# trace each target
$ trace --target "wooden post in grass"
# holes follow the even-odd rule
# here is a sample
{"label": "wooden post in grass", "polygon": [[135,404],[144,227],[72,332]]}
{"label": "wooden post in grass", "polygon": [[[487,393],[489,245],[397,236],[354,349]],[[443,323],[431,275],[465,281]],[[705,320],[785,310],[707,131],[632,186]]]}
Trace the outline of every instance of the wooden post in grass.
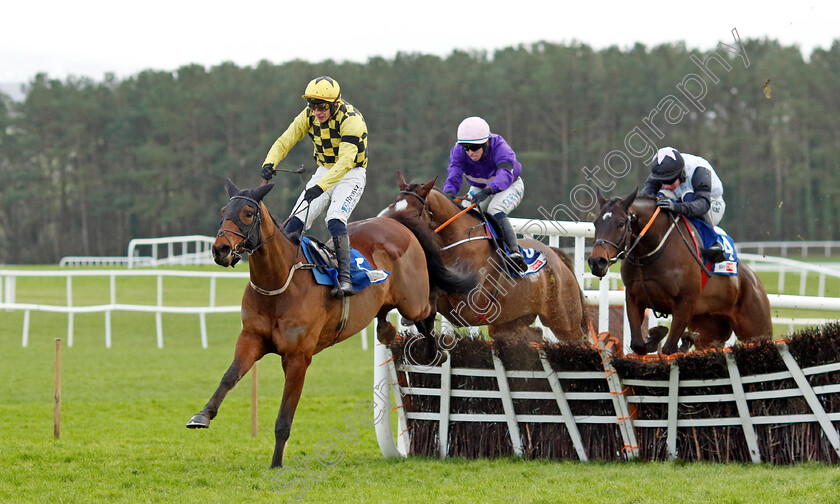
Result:
{"label": "wooden post in grass", "polygon": [[257,437],[257,423],[258,381],[258,372],[257,363],[255,362],[251,370],[252,377],[251,382],[251,433],[252,437]]}
{"label": "wooden post in grass", "polygon": [[60,439],[60,421],[61,399],[61,338],[55,338],[55,348],[54,399],[54,439]]}

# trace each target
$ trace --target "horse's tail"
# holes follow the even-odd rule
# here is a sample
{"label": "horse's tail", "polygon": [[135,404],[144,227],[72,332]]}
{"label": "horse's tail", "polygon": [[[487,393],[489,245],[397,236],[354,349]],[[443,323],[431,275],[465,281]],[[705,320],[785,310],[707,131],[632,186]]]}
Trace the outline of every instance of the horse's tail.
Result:
{"label": "horse's tail", "polygon": [[436,288],[448,293],[467,294],[477,285],[478,279],[476,273],[449,268],[445,265],[441,256],[441,245],[439,236],[432,230],[427,222],[400,212],[388,214],[387,217],[398,221],[412,232],[425,252],[427,267],[432,288]]}
{"label": "horse's tail", "polygon": [[[582,310],[581,323],[581,329],[584,334],[588,335],[593,332],[589,319],[587,311],[587,307],[584,294],[581,286],[579,285],[578,287]],[[570,256],[563,250],[557,247],[549,247],[561,260],[570,271],[574,274],[574,264]]]}

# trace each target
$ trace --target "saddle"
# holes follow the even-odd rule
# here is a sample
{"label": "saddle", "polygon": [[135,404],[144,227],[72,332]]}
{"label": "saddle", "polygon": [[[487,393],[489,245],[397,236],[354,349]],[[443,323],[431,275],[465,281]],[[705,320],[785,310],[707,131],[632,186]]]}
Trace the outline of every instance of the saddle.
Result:
{"label": "saddle", "polygon": [[306,240],[301,243],[302,247],[306,247],[307,257],[317,270],[322,273],[326,273],[327,268],[338,269],[337,259],[335,255],[334,249],[330,248],[324,243],[317,239],[311,236],[306,236]]}
{"label": "saddle", "polygon": [[[510,252],[501,237],[502,235],[501,227],[496,218],[492,214],[478,211],[474,208],[469,211],[476,219],[483,220],[482,226],[484,233],[495,249],[501,252],[504,257],[508,256]],[[520,245],[519,250],[529,267],[523,274],[508,265],[506,260],[505,263],[508,275],[514,278],[520,278],[535,273],[543,268],[547,264],[547,260],[545,256],[541,251],[531,248],[525,248]]]}
{"label": "saddle", "polygon": [[[312,271],[317,283],[334,287],[338,285],[337,272],[338,268],[334,250],[315,238],[309,236],[301,237],[301,247],[307,261],[312,264]],[[350,273],[354,291],[359,292],[369,285],[385,281],[391,273],[387,271],[372,269],[371,265],[357,249],[351,249]]]}

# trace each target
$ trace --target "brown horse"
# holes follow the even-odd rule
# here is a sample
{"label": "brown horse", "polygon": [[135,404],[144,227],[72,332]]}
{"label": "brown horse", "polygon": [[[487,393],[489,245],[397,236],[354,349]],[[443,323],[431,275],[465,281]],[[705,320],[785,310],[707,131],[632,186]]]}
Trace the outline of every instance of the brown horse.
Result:
{"label": "brown horse", "polygon": [[[457,265],[479,274],[479,286],[468,295],[449,293],[438,296],[437,310],[456,326],[487,325],[490,338],[496,339],[508,336],[521,337],[532,340],[541,335],[531,325],[537,317],[561,340],[583,340],[589,335],[583,295],[572,269],[570,259],[562,252],[534,239],[522,239],[518,242],[524,247],[534,248],[545,255],[547,263],[542,270],[522,278],[511,278],[504,270],[504,262],[493,243],[485,235],[482,221],[477,216],[467,213],[454,220],[439,232],[445,246],[442,255],[445,265]],[[398,173],[397,180],[401,193],[384,215],[405,213],[418,216],[436,228],[446,222],[461,211],[458,205],[434,187],[436,178],[424,184],[407,184],[402,175]]]}
{"label": "brown horse", "polygon": [[241,312],[243,328],[238,338],[233,361],[210,400],[186,425],[190,428],[206,428],[215,416],[224,397],[260,358],[268,353],[280,354],[285,375],[284,393],[275,426],[276,443],[271,467],[282,465],[284,447],[289,437],[293,418],[302,390],[305,374],[313,355],[364,329],[376,316],[378,337],[383,338],[396,331],[386,318],[388,312],[395,308],[406,318],[415,322],[428,341],[432,341],[431,328],[434,322],[434,290],[430,291],[430,281],[440,288],[468,292],[476,281],[446,269],[440,259],[439,245],[425,223],[404,219],[402,223],[390,218],[376,218],[348,224],[351,245],[360,251],[373,267],[391,272],[386,280],[372,284],[347,299],[346,313],[345,302],[331,297],[329,287],[317,284],[309,272],[295,272],[308,266],[297,246],[271,217],[262,199],[274,184],[266,184],[256,189],[241,191],[227,179],[227,189],[231,199],[223,210],[223,221],[212,249],[214,260],[221,266],[232,266],[242,253],[249,253],[250,281],[244,292]]}
{"label": "brown horse", "polygon": [[645,308],[673,315],[670,331],[661,352],[670,355],[678,350],[678,342],[687,328],[697,333],[694,343],[697,350],[723,346],[733,330],[742,342],[769,339],[772,335],[771,310],[764,286],[752,270],[741,261],[737,277],[712,274],[703,288],[700,267],[689,245],[690,238],[683,219],[674,220],[670,213],[664,213],[643,232],[655,213],[655,199],[637,195],[635,191],[626,197],[606,200],[600,196],[600,211],[595,220],[595,243],[588,261],[592,274],[603,278],[612,263],[622,259],[621,273],[624,284],[628,319],[631,331],[631,349],[641,355],[655,351],[665,334],[664,327],[645,341],[641,333],[641,326]]}

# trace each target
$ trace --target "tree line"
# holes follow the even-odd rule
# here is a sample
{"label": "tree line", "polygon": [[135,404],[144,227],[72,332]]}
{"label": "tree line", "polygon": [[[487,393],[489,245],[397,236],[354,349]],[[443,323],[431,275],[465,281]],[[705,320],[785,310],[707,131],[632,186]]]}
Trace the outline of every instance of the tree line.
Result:
{"label": "tree line", "polygon": [[[401,53],[390,59],[375,57],[364,63],[292,61],[280,64],[263,61],[253,67],[185,65],[174,71],[147,70],[121,80],[110,74],[100,81],[72,76],[62,81],[39,73],[27,85],[22,103],[0,94],[0,264],[54,263],[66,255],[124,255],[130,238],[215,233],[226,197],[223,180],[229,176],[240,188],[258,185],[260,164],[271,145],[303,107],[302,90],[312,77],[329,74],[341,83],[343,97],[361,111],[368,124],[370,156],[367,189],[352,219],[372,217],[396,197],[395,172],[422,182],[437,176],[441,187],[458,123],[467,116],[479,115],[508,140],[522,163],[526,194],[514,217],[592,220],[597,190],[606,196],[624,195],[643,183],[654,148],[668,145],[709,159],[724,182],[727,212],[721,224],[736,240],[840,239],[840,169],[840,39],[829,49],[815,49],[806,60],[798,48],[770,40],[735,40],[709,50],[689,49],[683,43],[595,50],[584,44],[538,43],[505,48],[492,53],[455,51],[446,57]],[[267,204],[280,221],[285,218],[303,185],[293,174],[279,174]],[[311,143],[304,139],[287,157],[284,167],[314,169]]]}

